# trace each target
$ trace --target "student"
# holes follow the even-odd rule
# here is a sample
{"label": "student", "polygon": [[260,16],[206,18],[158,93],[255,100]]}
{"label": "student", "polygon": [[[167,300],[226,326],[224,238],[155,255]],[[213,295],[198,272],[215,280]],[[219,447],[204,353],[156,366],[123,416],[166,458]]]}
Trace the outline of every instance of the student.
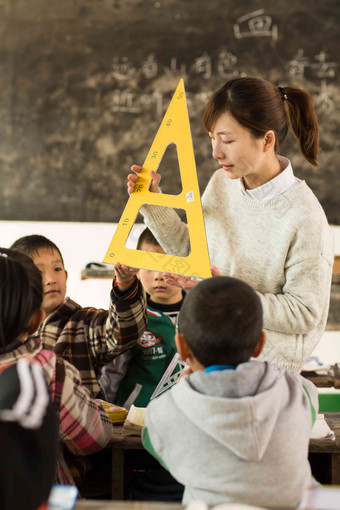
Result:
{"label": "student", "polygon": [[[140,269],[137,274],[147,294],[147,313],[148,321],[146,330],[135,346],[118,358],[109,363],[103,368],[100,382],[106,399],[119,405],[126,406],[126,402],[141,407],[145,407],[169,364],[177,351],[174,340],[177,319],[184,296],[184,292],[179,287],[166,284],[163,272]],[[136,249],[156,253],[165,253],[149,229],[145,229],[141,234],[138,240]]]}
{"label": "student", "polygon": [[27,254],[31,257],[42,274],[44,293],[42,308],[47,315],[35,335],[42,339],[45,348],[53,350],[58,356],[62,356],[79,370],[84,386],[88,388],[94,397],[98,395],[100,389],[97,380],[99,373],[100,367],[134,345],[141,336],[146,326],[146,309],[145,294],[141,285],[134,274],[137,270],[132,269],[127,273],[117,274],[113,282],[110,298],[110,305],[109,310],[90,308],[83,308],[68,297],[65,299],[66,291],[67,273],[60,250],[53,242],[41,235],[27,235],[14,242],[11,248]]}
{"label": "student", "polygon": [[[318,125],[310,96],[301,89],[289,86],[278,88],[263,79],[242,76],[228,81],[212,95],[204,111],[204,126],[211,139],[213,157],[220,167],[211,178],[202,197],[202,205],[209,252],[213,275],[221,274],[243,279],[257,291],[262,303],[267,342],[260,359],[271,361],[286,369],[299,371],[319,341],[324,331],[328,314],[332,268],[334,258],[332,234],[322,207],[306,183],[295,177],[290,161],[277,154],[291,126],[303,156],[312,166],[317,166],[318,144]],[[145,222],[167,253],[186,256],[190,249],[188,229],[172,208],[144,205],[141,209]],[[141,168],[135,164],[132,169],[136,174],[128,175],[128,190],[132,191]],[[159,192],[160,175],[153,171],[150,191]],[[186,289],[196,284],[182,277],[173,277]]]}
{"label": "student", "polygon": [[315,386],[295,372],[288,372],[267,362],[249,361],[251,356],[258,357],[265,343],[265,334],[262,330],[262,310],[260,297],[245,282],[229,277],[220,276],[202,281],[189,292],[182,306],[179,318],[180,333],[176,335],[176,344],[182,359],[190,365],[193,374],[182,377],[178,383],[162,395],[151,401],[147,408],[143,433],[143,445],[185,487],[183,505],[198,499],[212,505],[222,503],[235,502],[270,508],[296,508],[304,488],[312,483],[308,454],[309,437],[318,407],[318,394]]}
{"label": "student", "polygon": [[17,363],[22,359],[28,356],[32,358],[41,366],[47,382],[52,402],[54,402],[59,415],[59,435],[64,448],[60,450],[57,471],[56,482],[63,484],[74,484],[71,473],[65,461],[63,449],[77,455],[87,455],[103,449],[112,437],[112,423],[99,402],[91,396],[89,390],[81,384],[81,378],[77,369],[62,358],[58,358],[52,350],[44,350],[40,339],[33,335],[42,320],[44,313],[41,307],[43,295],[43,288],[41,275],[31,258],[14,250],[0,248],[0,368]]}
{"label": "student", "polygon": [[[147,294],[147,308],[148,322],[146,330],[141,338],[134,347],[106,365],[102,370],[100,385],[106,400],[128,408],[133,404],[139,407],[145,407],[173,357],[177,352],[174,339],[178,315],[184,298],[184,291],[178,287],[166,284],[163,272],[140,269],[137,274]],[[144,471],[135,474],[126,488],[126,498],[132,500],[181,501],[183,493],[183,486],[179,484],[153,459],[147,459]],[[145,229],[139,237],[136,249],[156,253],[165,253],[149,229]]]}
{"label": "student", "polygon": [[58,438],[59,422],[56,411],[52,406],[46,382],[41,367],[38,363],[22,358],[14,365],[0,372],[0,449],[1,453],[0,472],[0,510],[10,510],[22,508],[26,510],[36,510],[48,500],[49,494],[55,479],[58,450]]}

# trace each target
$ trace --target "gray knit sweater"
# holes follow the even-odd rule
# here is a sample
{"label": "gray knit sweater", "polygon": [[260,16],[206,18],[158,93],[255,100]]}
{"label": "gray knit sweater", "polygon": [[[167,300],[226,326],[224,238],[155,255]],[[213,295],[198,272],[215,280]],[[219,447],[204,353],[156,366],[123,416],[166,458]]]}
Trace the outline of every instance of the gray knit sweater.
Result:
{"label": "gray knit sweater", "polygon": [[[230,180],[222,169],[216,171],[210,180],[202,198],[202,204],[210,261],[225,275],[243,279],[259,293],[264,311],[264,325],[267,335],[267,342],[260,359],[271,361],[285,369],[299,371],[304,363],[319,341],[324,331],[328,314],[334,250],[333,236],[322,207],[304,180],[292,189],[272,199],[260,202],[243,195],[240,190],[238,180]],[[189,233],[186,225],[182,223],[175,211],[169,208],[147,205],[142,208],[145,223],[152,231],[166,252],[186,257],[190,248]]]}

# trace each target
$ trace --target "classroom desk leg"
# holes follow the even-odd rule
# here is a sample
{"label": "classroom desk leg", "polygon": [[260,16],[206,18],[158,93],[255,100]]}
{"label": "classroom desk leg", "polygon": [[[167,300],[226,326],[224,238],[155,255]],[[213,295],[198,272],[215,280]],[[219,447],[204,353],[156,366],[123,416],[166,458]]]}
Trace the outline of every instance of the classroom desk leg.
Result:
{"label": "classroom desk leg", "polygon": [[112,500],[123,500],[124,498],[124,449],[112,449]]}
{"label": "classroom desk leg", "polygon": [[336,453],[333,453],[331,457],[331,467],[332,485],[340,485],[340,454]]}

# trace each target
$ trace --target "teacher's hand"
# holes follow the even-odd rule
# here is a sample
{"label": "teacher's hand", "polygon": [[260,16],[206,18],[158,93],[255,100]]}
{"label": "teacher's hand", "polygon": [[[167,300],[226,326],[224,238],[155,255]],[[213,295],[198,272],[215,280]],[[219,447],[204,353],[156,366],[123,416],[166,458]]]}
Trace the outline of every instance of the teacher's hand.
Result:
{"label": "teacher's hand", "polygon": [[[200,282],[197,280],[192,280],[190,277],[171,273],[163,273],[167,284],[179,287],[185,290],[190,290]],[[211,266],[210,269],[212,277],[222,276],[221,272],[214,266]]]}
{"label": "teacher's hand", "polygon": [[[138,165],[132,165],[131,169],[132,173],[128,175],[128,179],[127,188],[130,196],[132,192],[139,177],[139,175],[142,169],[142,167]],[[150,174],[152,178],[150,188],[149,186],[149,191],[151,192],[160,193],[160,191],[159,184],[161,179],[161,175],[154,171],[151,171]]]}
{"label": "teacher's hand", "polygon": [[186,290],[190,290],[191,289],[199,283],[199,281],[193,280],[188,276],[186,276],[170,273],[163,273],[163,275],[167,284],[182,288],[182,289]]}

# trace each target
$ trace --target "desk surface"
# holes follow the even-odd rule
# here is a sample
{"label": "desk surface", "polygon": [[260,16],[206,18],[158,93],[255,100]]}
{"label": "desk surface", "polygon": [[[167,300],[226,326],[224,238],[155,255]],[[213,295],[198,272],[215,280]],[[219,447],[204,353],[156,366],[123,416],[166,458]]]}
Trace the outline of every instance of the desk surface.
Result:
{"label": "desk surface", "polygon": [[75,506],[75,510],[87,510],[85,509],[94,510],[183,510],[184,507],[178,503],[150,502],[140,502],[120,501],[98,500],[89,500],[85,501],[78,501]]}
{"label": "desk surface", "polygon": [[121,449],[121,448],[125,450],[130,449],[143,449],[142,441],[140,436],[123,436],[122,434],[123,426],[114,424],[113,428],[113,432],[111,440],[107,446],[113,449]]}
{"label": "desk surface", "polygon": [[[324,416],[329,426],[335,433],[335,440],[323,439],[310,439],[309,452],[331,453],[334,452],[340,452],[340,413],[325,413]],[[134,449],[143,449],[141,438],[137,436],[122,436],[122,425],[114,425],[112,438],[108,446],[113,449],[121,449],[125,450]]]}
{"label": "desk surface", "polygon": [[334,431],[335,435],[335,440],[323,439],[311,439],[309,446],[309,451],[315,453],[315,452],[324,453],[331,453],[335,452],[340,453],[340,413],[324,413],[325,418],[330,428]]}

